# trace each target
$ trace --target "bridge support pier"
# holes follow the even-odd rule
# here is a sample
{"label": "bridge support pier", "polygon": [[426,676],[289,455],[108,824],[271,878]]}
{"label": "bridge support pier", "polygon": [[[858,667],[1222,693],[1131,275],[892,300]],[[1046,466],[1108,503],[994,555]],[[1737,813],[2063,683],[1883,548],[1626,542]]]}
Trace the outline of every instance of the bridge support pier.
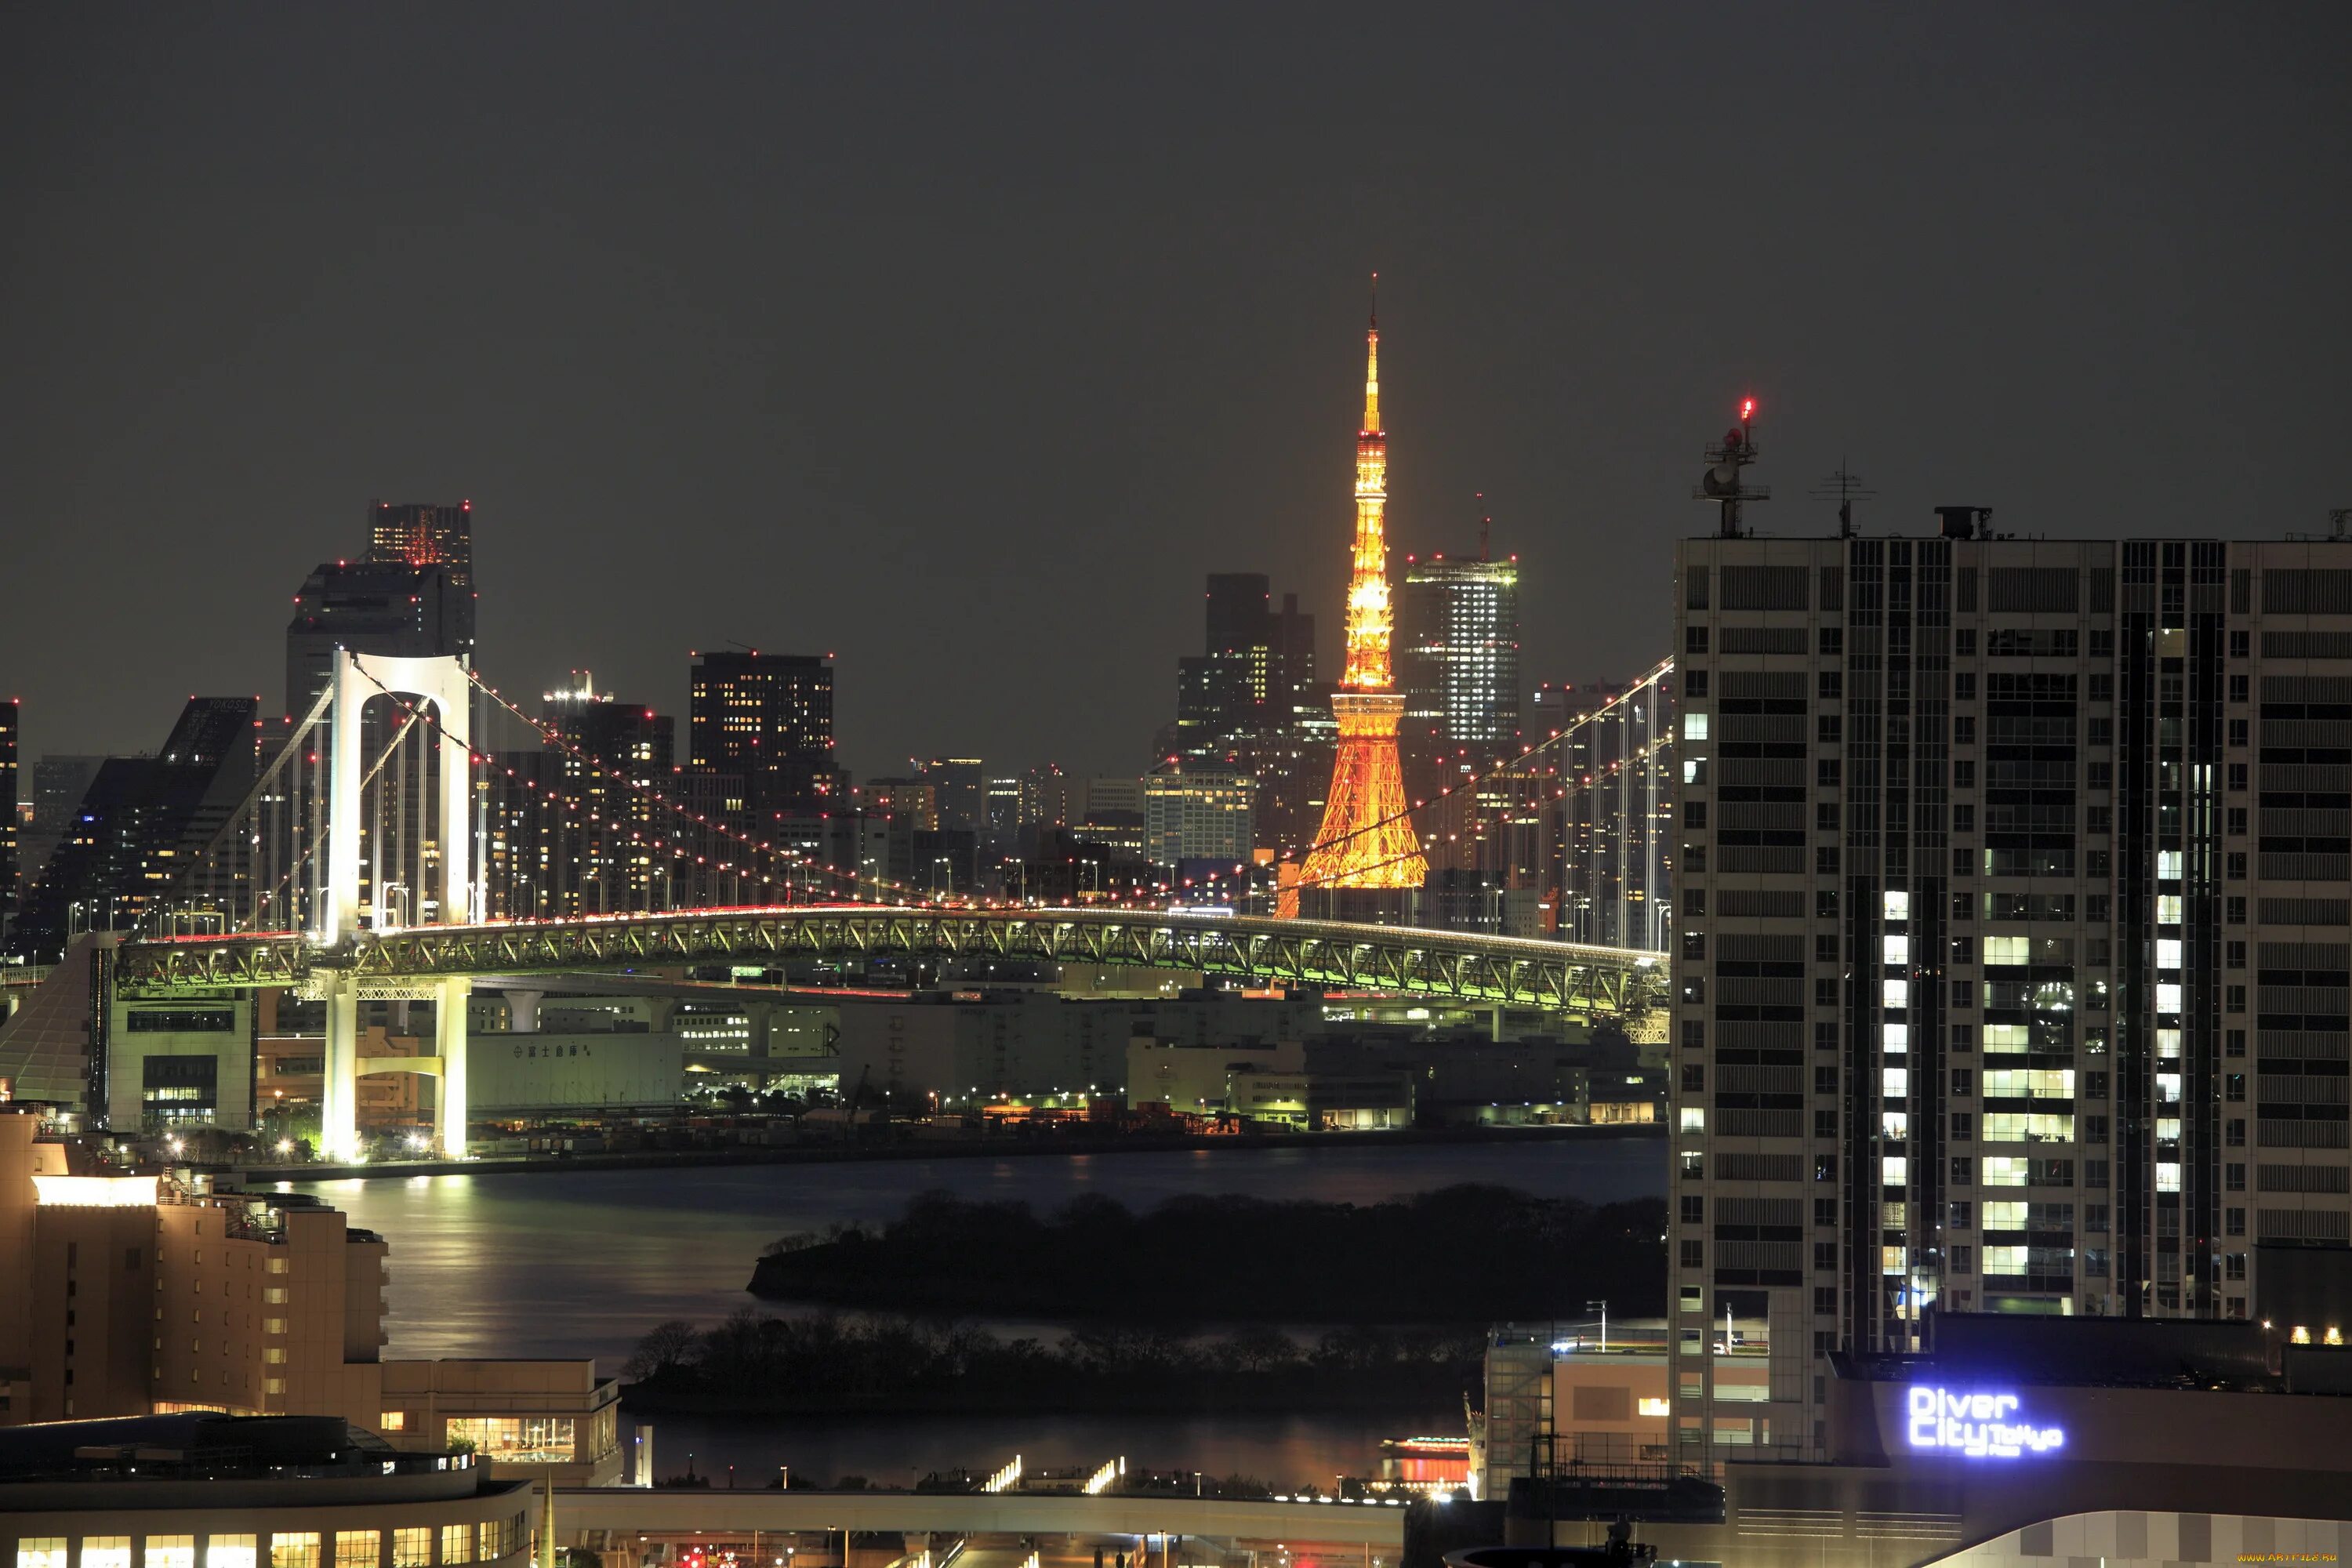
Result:
{"label": "bridge support pier", "polygon": [[469,978],[460,977],[439,980],[436,1003],[436,1042],[441,1068],[436,1092],[436,1131],[442,1158],[455,1160],[466,1157],[468,1111],[467,1078],[467,1005],[473,984]]}
{"label": "bridge support pier", "polygon": [[358,988],[356,978],[347,971],[328,969],[319,971],[326,1006],[326,1026],[320,1137],[320,1157],[332,1161],[350,1161],[359,1153],[356,1099],[357,1085]]}

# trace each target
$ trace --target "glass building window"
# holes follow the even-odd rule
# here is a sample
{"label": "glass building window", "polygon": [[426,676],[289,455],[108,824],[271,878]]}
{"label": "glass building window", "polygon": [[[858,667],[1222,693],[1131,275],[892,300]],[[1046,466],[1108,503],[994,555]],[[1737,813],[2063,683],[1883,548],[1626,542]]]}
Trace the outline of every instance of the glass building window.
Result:
{"label": "glass building window", "polygon": [[475,1526],[469,1523],[444,1525],[441,1530],[440,1562],[446,1565],[469,1564],[476,1560]]}
{"label": "glass building window", "polygon": [[205,1552],[205,1568],[257,1568],[257,1537],[252,1534],[230,1533],[214,1533],[207,1536]]}
{"label": "glass building window", "polygon": [[194,1539],[193,1535],[149,1535],[144,1538],[142,1555],[143,1568],[194,1568]]}
{"label": "glass building window", "polygon": [[380,1568],[382,1552],[381,1531],[373,1529],[339,1531],[335,1532],[335,1568]]}
{"label": "glass building window", "polygon": [[432,1530],[428,1527],[398,1528],[393,1531],[394,1547],[393,1568],[429,1568],[432,1561]]}
{"label": "glass building window", "polygon": [[320,1534],[316,1531],[280,1531],[270,1536],[270,1568],[320,1568]]}
{"label": "glass building window", "polygon": [[131,1568],[131,1537],[127,1536],[88,1536],[83,1538],[80,1556],[82,1568]]}
{"label": "glass building window", "polygon": [[16,1560],[16,1568],[68,1568],[67,1539],[60,1537],[22,1537],[18,1542]]}

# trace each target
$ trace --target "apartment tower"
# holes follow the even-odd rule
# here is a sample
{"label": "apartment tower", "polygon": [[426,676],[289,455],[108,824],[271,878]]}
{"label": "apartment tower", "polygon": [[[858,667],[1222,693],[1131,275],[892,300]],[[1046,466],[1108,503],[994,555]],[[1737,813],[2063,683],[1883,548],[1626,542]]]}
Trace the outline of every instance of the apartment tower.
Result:
{"label": "apartment tower", "polygon": [[[1679,682],[1672,1244],[1676,1459],[1709,1465],[1769,1447],[1807,1457],[1823,1452],[1822,1352],[1920,1349],[1933,1335],[1933,1310],[2179,1318],[2245,1317],[2255,1243],[2345,1243],[2352,1235],[2347,1062],[2352,1062],[2352,542],[2025,539],[1991,534],[1981,509],[1948,508],[1930,537],[1756,539],[1736,528],[1677,549]],[[1770,1358],[1760,1391],[1717,1376],[1726,1356]]]}

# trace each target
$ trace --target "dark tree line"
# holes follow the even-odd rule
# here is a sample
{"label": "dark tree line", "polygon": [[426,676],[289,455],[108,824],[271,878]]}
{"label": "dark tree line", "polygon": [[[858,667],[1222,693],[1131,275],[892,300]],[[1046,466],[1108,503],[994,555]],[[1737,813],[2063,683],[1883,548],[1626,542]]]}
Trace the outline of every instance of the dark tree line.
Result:
{"label": "dark tree line", "polygon": [[1602,1205],[1488,1185],[1462,1185],[1370,1205],[1267,1201],[1244,1196],[1179,1196],[1140,1214],[1102,1196],[1084,1196],[1044,1218],[1021,1203],[971,1202],[940,1190],[919,1194],[887,1225],[782,1237],[759,1260],[750,1289],[762,1297],[898,1311],[1117,1318],[1125,1321],[1485,1322],[1577,1314],[1591,1299],[1606,1298],[1626,1316],[1662,1313],[1664,1295],[1664,1202],[1651,1197]]}
{"label": "dark tree line", "polygon": [[1246,1327],[1215,1337],[1196,1337],[1161,1327],[1097,1326],[1076,1331],[1051,1344],[1033,1337],[1004,1339],[971,1325],[884,1315],[768,1316],[745,1307],[711,1328],[673,1320],[648,1332],[625,1368],[633,1406],[649,1410],[664,1404],[754,1409],[1066,1409],[1107,1405],[1191,1409],[1266,1403],[1287,1407],[1370,1405],[1432,1399],[1449,1404],[1477,1373],[1484,1340],[1477,1329],[1341,1327],[1305,1342],[1270,1327]]}

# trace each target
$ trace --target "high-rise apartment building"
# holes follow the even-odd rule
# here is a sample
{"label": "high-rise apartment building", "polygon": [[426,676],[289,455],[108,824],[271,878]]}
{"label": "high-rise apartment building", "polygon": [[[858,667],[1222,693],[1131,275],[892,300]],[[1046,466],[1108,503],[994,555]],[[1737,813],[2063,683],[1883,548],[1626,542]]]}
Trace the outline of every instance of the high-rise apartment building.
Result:
{"label": "high-rise apartment building", "polygon": [[421,568],[437,566],[446,572],[453,591],[452,615],[458,652],[470,660],[475,650],[478,591],[474,568],[470,500],[455,504],[371,502],[369,563]]}
{"label": "high-rise apartment building", "polygon": [[1455,559],[1442,555],[1408,561],[1398,597],[1397,679],[1407,702],[1402,732],[1416,750],[1466,750],[1475,756],[1488,757],[1517,747],[1521,714],[1517,560]]}
{"label": "high-rise apartment building", "polygon": [[[1929,1310],[2179,1318],[2246,1317],[2257,1243],[2345,1244],[2352,1236],[2352,542],[2198,540],[2046,541],[1990,536],[1977,509],[1946,509],[1942,533],[1926,538],[1694,539],[1678,548],[1679,735],[1672,1273],[1677,1458],[1701,1463],[1770,1448],[1823,1452],[1822,1352],[1906,1351],[1934,1331]],[[1723,1357],[1769,1357],[1769,1398],[1727,1397]]]}
{"label": "high-rise apartment building", "polygon": [[697,653],[690,681],[689,769],[699,773],[740,775],[749,820],[818,816],[839,804],[842,785],[835,760],[834,671],[828,657],[764,654],[745,649]]}
{"label": "high-rise apartment building", "polygon": [[546,766],[554,790],[575,808],[552,817],[553,842],[535,847],[550,876],[557,908],[569,914],[667,906],[677,892],[670,849],[681,826],[662,804],[659,793],[672,775],[675,746],[674,721],[642,704],[614,701],[610,694],[596,694],[590,673],[576,670],[572,688],[546,694],[543,721],[558,753]]}

